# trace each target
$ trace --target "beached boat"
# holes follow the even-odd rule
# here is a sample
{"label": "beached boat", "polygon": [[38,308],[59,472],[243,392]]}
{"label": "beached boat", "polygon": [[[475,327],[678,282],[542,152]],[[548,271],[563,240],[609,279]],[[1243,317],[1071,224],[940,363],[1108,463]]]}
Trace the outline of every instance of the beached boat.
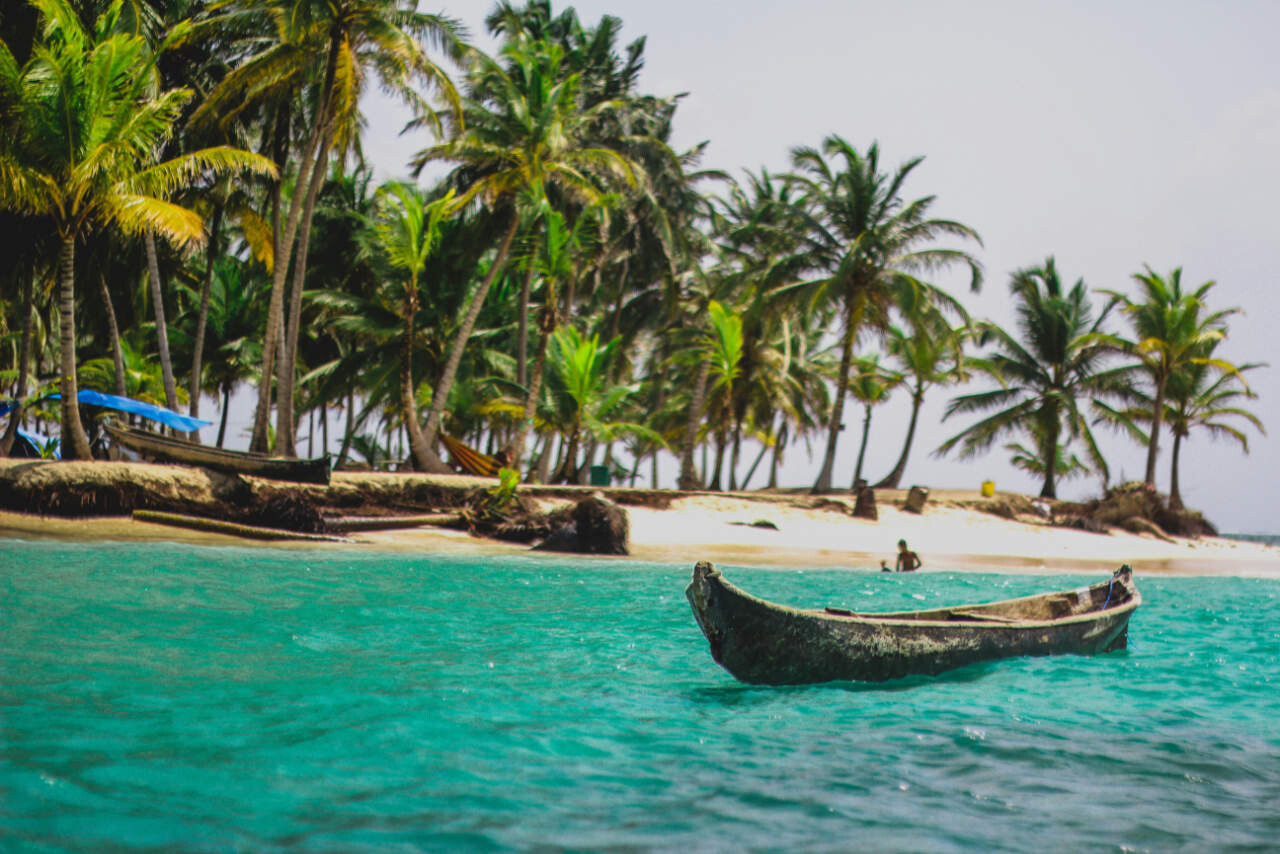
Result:
{"label": "beached boat", "polygon": [[1087,587],[982,604],[892,613],[858,613],[836,608],[803,611],[756,598],[726,581],[712,563],[698,562],[686,592],[699,625],[709,641],[712,657],[737,679],[754,684],[810,684],[837,680],[882,681],[914,674],[934,674],[973,663],[1010,657],[1099,653],[1126,648],[1128,619],[1142,601],[1126,565],[1106,581]]}
{"label": "beached boat", "polygon": [[242,474],[272,479],[321,484],[329,484],[331,468],[329,455],[312,459],[294,459],[268,456],[264,454],[227,450],[136,429],[106,423],[105,428],[114,441],[149,459],[165,462],[174,462],[208,468],[229,473]]}

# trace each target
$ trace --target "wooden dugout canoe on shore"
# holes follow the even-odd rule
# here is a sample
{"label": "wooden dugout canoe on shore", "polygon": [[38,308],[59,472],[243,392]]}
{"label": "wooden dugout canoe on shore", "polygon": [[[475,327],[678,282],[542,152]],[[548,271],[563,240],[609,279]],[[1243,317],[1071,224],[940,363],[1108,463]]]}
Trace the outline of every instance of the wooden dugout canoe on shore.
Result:
{"label": "wooden dugout canoe on shore", "polygon": [[698,623],[709,642],[713,658],[740,681],[756,684],[808,684],[839,680],[882,681],[915,674],[933,674],[974,663],[1011,657],[1099,653],[1126,648],[1128,619],[1142,601],[1126,564],[1108,580],[1088,587],[981,604],[918,611],[865,614],[840,609],[800,610],[761,600],[727,582],[711,563],[698,562],[686,593]]}
{"label": "wooden dugout canoe on shore", "polygon": [[105,429],[113,440],[149,459],[198,466],[234,474],[242,474],[272,479],[327,485],[330,481],[331,468],[329,455],[312,459],[295,459],[269,456],[264,454],[227,450],[135,429],[106,424]]}

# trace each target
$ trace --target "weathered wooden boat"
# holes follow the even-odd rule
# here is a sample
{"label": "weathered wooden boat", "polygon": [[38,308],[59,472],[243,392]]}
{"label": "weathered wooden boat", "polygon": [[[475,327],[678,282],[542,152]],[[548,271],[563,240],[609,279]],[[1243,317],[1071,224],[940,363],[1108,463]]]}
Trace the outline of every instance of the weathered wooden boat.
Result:
{"label": "weathered wooden boat", "polygon": [[329,484],[331,468],[329,455],[311,459],[291,459],[256,453],[226,450],[132,428],[122,427],[107,423],[104,428],[114,441],[149,459],[165,462],[173,462],[203,467],[234,474],[242,474],[272,479],[321,484]]}
{"label": "weathered wooden boat", "polygon": [[839,680],[882,681],[915,674],[934,674],[973,663],[1019,656],[1102,653],[1126,648],[1129,618],[1142,601],[1127,564],[1116,571],[1109,580],[1086,587],[981,604],[889,613],[859,613],[837,608],[802,610],[775,604],[751,595],[726,581],[719,570],[706,561],[697,564],[686,592],[698,624],[709,641],[712,657],[739,681],[756,684],[808,684]]}

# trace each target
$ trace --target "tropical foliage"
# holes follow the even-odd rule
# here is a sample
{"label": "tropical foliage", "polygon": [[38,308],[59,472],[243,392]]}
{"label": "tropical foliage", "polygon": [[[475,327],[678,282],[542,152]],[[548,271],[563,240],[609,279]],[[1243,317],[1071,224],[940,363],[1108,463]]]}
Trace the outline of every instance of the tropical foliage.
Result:
{"label": "tropical foliage", "polygon": [[[1181,446],[1198,432],[1227,437],[1247,450],[1247,429],[1261,429],[1244,376],[1262,366],[1226,360],[1227,311],[1210,309],[1211,284],[1184,290],[1180,274],[1138,273],[1132,295],[1061,282],[1054,259],[1012,275],[1016,330],[971,317],[948,281],[977,290],[983,277],[977,232],[907,186],[925,178],[921,156],[891,166],[879,143],[860,148],[837,134],[790,151],[789,171],[722,172],[705,168],[706,143],[674,150],[682,97],[644,91],[645,38],[623,43],[618,17],[589,21],[546,0],[496,4],[483,23],[498,44],[490,56],[468,44],[464,24],[405,0],[193,0],[179,4],[24,0],[0,21],[0,228],[16,247],[0,261],[0,388],[17,402],[0,443],[6,453],[18,427],[58,420],[62,455],[87,459],[93,451],[75,396],[81,385],[199,412],[202,397],[217,405],[217,444],[240,442],[233,401],[255,399],[248,446],[289,456],[335,450],[340,465],[448,472],[436,444],[442,432],[505,460],[522,481],[581,481],[594,465],[660,487],[660,460],[679,462],[679,487],[740,490],[755,482],[778,488],[784,464],[822,493],[832,489],[848,397],[861,405],[860,429],[843,433],[857,460],[837,481],[858,484],[872,467],[884,488],[904,483],[936,390],[982,379],[986,390],[960,389],[946,416],[980,416],[939,450],[969,458],[999,445],[1052,496],[1062,479],[1091,473],[1106,481],[1112,468],[1093,432],[1100,421],[1145,445],[1151,483],[1162,434],[1172,433],[1171,494],[1178,503]],[[377,183],[363,153],[367,135],[403,129],[367,126],[361,99],[374,85],[410,107],[411,163],[375,165],[413,180]],[[866,459],[873,415],[895,410],[905,423],[888,460]],[[60,389],[59,411],[38,399]]]}

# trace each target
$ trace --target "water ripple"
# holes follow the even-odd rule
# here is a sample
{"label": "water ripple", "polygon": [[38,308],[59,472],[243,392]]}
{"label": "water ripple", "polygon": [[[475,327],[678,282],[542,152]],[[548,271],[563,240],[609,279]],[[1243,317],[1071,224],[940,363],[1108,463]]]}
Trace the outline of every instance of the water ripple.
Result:
{"label": "water ripple", "polygon": [[[1147,604],[1133,619],[1130,650],[1101,656],[1012,660],[886,683],[760,688],[738,684],[714,664],[681,596],[689,568],[608,562],[328,556],[259,550],[8,543],[0,566],[0,736],[0,822],[14,847],[221,850],[836,850],[1266,850],[1280,834],[1280,722],[1273,710],[1280,677],[1279,584],[1261,580],[1140,578]],[[735,580],[766,597],[798,604],[890,609],[1022,595],[1089,579],[933,573],[909,578],[841,571],[729,570]]]}

